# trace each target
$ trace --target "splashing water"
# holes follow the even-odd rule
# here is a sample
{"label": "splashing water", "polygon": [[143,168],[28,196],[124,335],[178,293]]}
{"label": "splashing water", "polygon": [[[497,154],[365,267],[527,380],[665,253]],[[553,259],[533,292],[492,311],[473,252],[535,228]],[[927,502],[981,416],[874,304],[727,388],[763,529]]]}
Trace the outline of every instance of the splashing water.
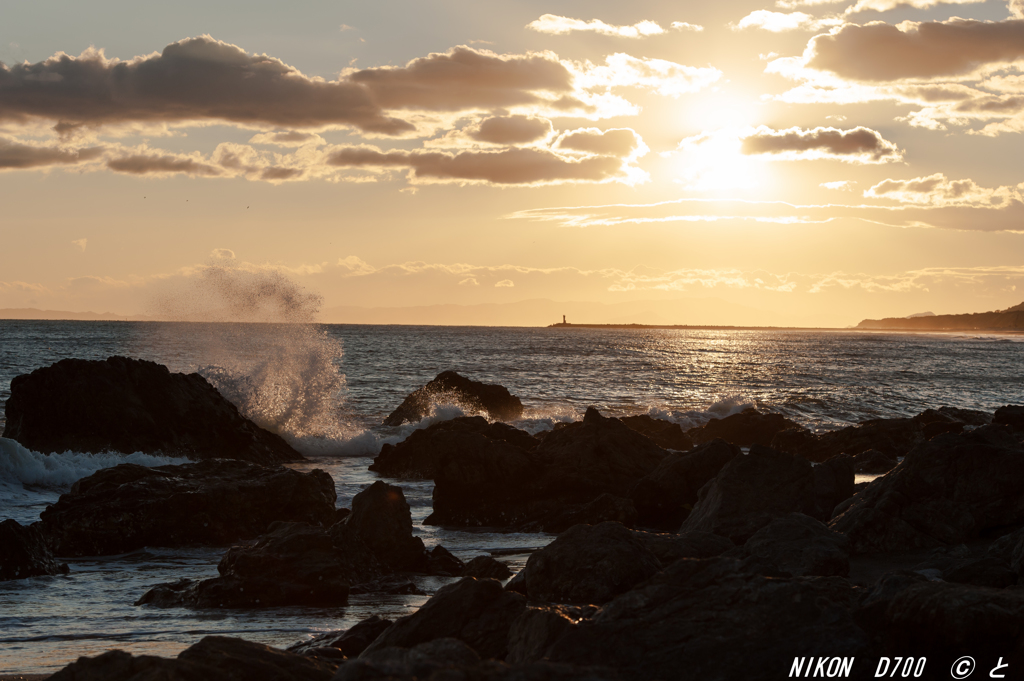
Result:
{"label": "splashing water", "polygon": [[185,285],[170,291],[155,304],[160,314],[175,320],[229,322],[203,325],[193,332],[193,349],[202,362],[191,366],[208,380],[248,418],[264,428],[280,434],[295,448],[307,454],[330,454],[359,431],[345,411],[345,378],[339,369],[343,351],[340,339],[330,337],[317,323],[322,297],[306,290],[277,269],[220,261],[199,270]]}

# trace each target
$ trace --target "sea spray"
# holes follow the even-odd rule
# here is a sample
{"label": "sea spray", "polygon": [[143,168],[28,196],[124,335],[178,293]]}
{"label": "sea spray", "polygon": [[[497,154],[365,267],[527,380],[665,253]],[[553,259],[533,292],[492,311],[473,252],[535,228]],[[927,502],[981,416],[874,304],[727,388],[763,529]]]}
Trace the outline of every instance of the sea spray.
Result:
{"label": "sea spray", "polygon": [[306,455],[338,454],[341,447],[360,432],[345,409],[345,378],[339,368],[343,350],[340,340],[332,338],[316,323],[323,298],[294,282],[286,273],[271,267],[236,263],[233,259],[222,258],[198,270],[155,302],[157,314],[184,322],[219,322],[190,325],[193,357],[201,358],[189,367],[205,377],[248,418],[263,427],[281,435]]}
{"label": "sea spray", "polygon": [[45,454],[29,450],[16,441],[6,438],[0,438],[0,484],[48,488],[67,489],[76,481],[99,470],[125,463],[131,463],[151,467],[165,465],[186,463],[188,459],[153,455],[138,452],[127,455],[115,452],[94,454],[68,451],[61,454]]}

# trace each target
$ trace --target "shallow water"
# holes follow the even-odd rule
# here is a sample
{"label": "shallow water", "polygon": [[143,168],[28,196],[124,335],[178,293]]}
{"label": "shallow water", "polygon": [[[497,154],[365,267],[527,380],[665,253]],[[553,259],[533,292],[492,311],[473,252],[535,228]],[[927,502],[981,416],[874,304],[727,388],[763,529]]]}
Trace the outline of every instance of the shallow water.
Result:
{"label": "shallow water", "polygon": [[[990,410],[1007,403],[1019,403],[1024,350],[1019,338],[836,332],[704,331],[344,326],[311,327],[300,334],[276,325],[0,321],[0,400],[6,401],[13,377],[68,357],[102,359],[114,353],[158,361],[177,371],[200,371],[252,417],[276,428],[313,460],[296,468],[324,468],[336,481],[340,507],[377,478],[365,468],[384,442],[396,442],[429,422],[463,413],[457,405],[442,406],[424,423],[388,429],[377,425],[411,391],[448,368],[481,381],[501,383],[523,399],[526,413],[515,425],[536,432],[557,422],[578,419],[589,405],[611,415],[650,413],[690,426],[752,406],[779,412],[814,429],[832,429],[869,418],[907,416],[941,405]],[[158,609],[131,605],[152,585],[184,577],[213,577],[224,548],[152,549],[127,555],[71,562],[71,575],[0,583],[0,673],[52,672],[81,655],[93,655],[117,647],[137,653],[172,655],[210,633],[237,635],[282,647],[324,630],[343,629],[374,613],[392,617],[412,612],[426,596],[354,596],[343,609],[287,608],[255,611]],[[77,478],[122,459],[104,455],[43,455],[0,441],[0,516],[31,522]],[[429,547],[439,543],[466,559],[497,549],[515,570],[526,562],[526,550],[544,545],[552,536],[455,530],[421,525],[430,510],[431,482],[402,482],[418,534]],[[148,466],[174,462],[160,457],[133,457]],[[421,588],[435,591],[445,580],[422,578]],[[524,549],[519,555],[504,555],[505,549]]]}

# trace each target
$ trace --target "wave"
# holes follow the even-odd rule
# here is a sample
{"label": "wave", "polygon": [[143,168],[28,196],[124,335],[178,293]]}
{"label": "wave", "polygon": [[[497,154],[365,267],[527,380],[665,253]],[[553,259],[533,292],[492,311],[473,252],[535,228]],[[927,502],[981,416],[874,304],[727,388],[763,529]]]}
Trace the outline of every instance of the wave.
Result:
{"label": "wave", "polygon": [[0,437],[0,486],[67,489],[78,480],[102,469],[125,463],[132,463],[150,467],[165,465],[187,463],[189,459],[151,455],[140,452],[127,455],[112,452],[95,454],[68,451],[60,454],[45,454],[29,450],[16,441]]}

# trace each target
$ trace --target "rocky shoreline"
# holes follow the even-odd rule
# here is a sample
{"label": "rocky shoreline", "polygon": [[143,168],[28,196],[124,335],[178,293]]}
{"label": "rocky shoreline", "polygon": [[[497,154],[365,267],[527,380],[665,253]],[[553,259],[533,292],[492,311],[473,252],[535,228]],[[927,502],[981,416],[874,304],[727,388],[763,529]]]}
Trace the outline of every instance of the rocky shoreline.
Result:
{"label": "rocky shoreline", "polygon": [[[66,572],[59,556],[101,555],[142,546],[225,545],[216,579],[165,583],[132,598],[138,607],[243,608],[344,603],[350,593],[416,593],[412,576],[426,574],[451,578],[417,612],[391,621],[377,617],[281,650],[229,637],[208,636],[172,659],[114,651],[75,662],[50,677],[56,681],[174,679],[675,679],[775,679],[787,676],[796,660],[853,660],[849,678],[872,678],[880,658],[927,658],[927,678],[945,675],[956,658],[969,654],[990,669],[999,658],[1013,669],[1024,664],[1024,407],[1008,405],[992,413],[944,408],[929,409],[912,418],[876,420],[829,433],[813,433],[779,415],[749,410],[685,431],[676,424],[646,417],[611,418],[591,408],[582,420],[533,435],[479,415],[439,422],[383,449],[370,468],[384,478],[354,497],[350,509],[335,509],[334,483],[324,471],[302,473],[271,464],[215,459],[151,469],[123,464],[80,480],[31,526],[0,522],[0,578]],[[557,533],[515,576],[491,555],[463,562],[439,546],[428,552],[415,536],[401,483],[410,479],[434,481],[433,512],[426,522],[455,527]],[[519,398],[469,380],[437,377],[445,396],[488,412],[480,395],[499,395],[498,409],[515,408]],[[405,401],[419,410],[432,393],[426,385]],[[879,475],[869,483],[854,484],[858,471]]]}

